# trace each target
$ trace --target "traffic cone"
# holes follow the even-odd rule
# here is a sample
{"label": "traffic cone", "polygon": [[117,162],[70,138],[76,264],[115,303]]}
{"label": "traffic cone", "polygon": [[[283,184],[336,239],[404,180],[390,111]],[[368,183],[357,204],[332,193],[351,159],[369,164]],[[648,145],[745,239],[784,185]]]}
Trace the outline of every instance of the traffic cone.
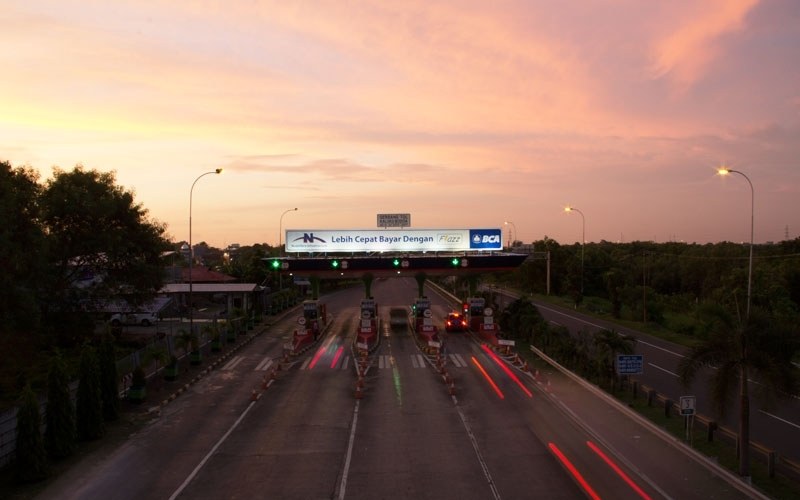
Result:
{"label": "traffic cone", "polygon": [[357,385],[356,387],[355,394],[355,398],[358,399],[362,399],[363,397],[363,391],[361,387]]}
{"label": "traffic cone", "polygon": [[363,388],[364,386],[364,381],[363,377],[359,377],[357,383],[357,388]]}
{"label": "traffic cone", "polygon": [[268,385],[268,380],[266,375],[265,375],[262,380],[262,389],[267,389]]}
{"label": "traffic cone", "polygon": [[256,390],[254,388],[252,391],[250,400],[253,401],[257,401],[258,399],[258,395]]}
{"label": "traffic cone", "polygon": [[451,380],[449,384],[448,391],[450,395],[454,395],[456,391],[454,382]]}
{"label": "traffic cone", "polygon": [[528,363],[529,362],[525,361],[522,367],[522,370],[526,372],[527,372],[531,371],[529,369]]}

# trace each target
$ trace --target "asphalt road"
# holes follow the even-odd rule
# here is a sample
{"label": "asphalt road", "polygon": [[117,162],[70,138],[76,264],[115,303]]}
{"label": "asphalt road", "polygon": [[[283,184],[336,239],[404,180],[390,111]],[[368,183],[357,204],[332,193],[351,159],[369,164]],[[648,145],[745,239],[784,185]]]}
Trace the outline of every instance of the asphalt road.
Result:
{"label": "asphalt road", "polygon": [[[350,347],[356,330],[361,289],[344,290],[323,298],[331,317],[325,336],[316,347],[287,363],[281,363],[283,347],[296,325],[293,314],[279,321],[162,409],[159,417],[114,452],[75,469],[52,484],[40,497],[61,499],[220,498],[423,498],[499,499],[504,498],[584,498],[593,494],[603,498],[740,498],[751,496],[729,485],[724,476],[694,462],[687,453],[628,418],[596,394],[559,373],[542,374],[542,378],[509,369],[467,334],[448,334],[444,340],[447,377],[422,353],[407,328],[390,329],[388,319],[389,308],[410,304],[417,290],[413,279],[376,280],[372,287],[383,321],[381,344],[371,357],[361,398],[356,398],[356,372]],[[445,298],[431,294],[433,313],[439,324],[451,307]]]}
{"label": "asphalt road", "polygon": [[[583,315],[572,310],[533,300],[547,321],[565,326],[573,332],[581,330],[594,331],[606,328],[637,338],[636,353],[644,356],[644,373],[633,378],[676,401],[682,396],[696,396],[696,408],[698,413],[716,419],[720,424],[734,431],[738,431],[738,409],[734,406],[738,400],[734,397],[730,399],[729,406],[723,415],[716,415],[709,393],[710,369],[701,371],[690,387],[683,387],[679,381],[677,365],[688,349],[634,330]],[[796,395],[783,399],[769,402],[758,396],[762,389],[758,381],[750,379],[751,407],[751,439],[800,464],[800,398]],[[498,288],[494,290],[506,294]]]}

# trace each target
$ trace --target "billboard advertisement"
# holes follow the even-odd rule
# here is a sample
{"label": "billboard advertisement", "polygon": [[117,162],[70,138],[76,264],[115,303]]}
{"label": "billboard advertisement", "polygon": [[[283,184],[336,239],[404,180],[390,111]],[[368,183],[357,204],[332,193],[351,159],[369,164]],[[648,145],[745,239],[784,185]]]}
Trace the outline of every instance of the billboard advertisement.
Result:
{"label": "billboard advertisement", "polygon": [[450,252],[473,251],[495,251],[502,250],[502,235],[500,227],[486,229],[415,229],[313,230],[285,230],[286,252],[426,252],[441,251]]}

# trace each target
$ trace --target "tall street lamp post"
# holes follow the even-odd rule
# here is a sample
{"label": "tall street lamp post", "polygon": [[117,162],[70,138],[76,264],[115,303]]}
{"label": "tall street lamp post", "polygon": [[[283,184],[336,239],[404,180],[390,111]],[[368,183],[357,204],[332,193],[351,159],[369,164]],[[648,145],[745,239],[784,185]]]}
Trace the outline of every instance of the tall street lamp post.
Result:
{"label": "tall street lamp post", "polygon": [[206,172],[198,176],[191,185],[190,192],[189,217],[189,253],[190,253],[188,278],[189,280],[189,310],[190,334],[194,334],[193,323],[193,279],[192,275],[194,256],[194,251],[192,241],[192,209],[193,189],[198,180],[207,175],[214,174],[221,174],[223,170],[222,168],[218,168],[213,171]]}
{"label": "tall street lamp post", "polygon": [[[750,410],[748,380],[748,364],[746,360],[748,356],[746,338],[747,326],[743,326],[741,338],[741,357],[743,361],[739,364],[740,389],[739,394],[740,399],[739,412],[739,418],[740,426],[738,439],[739,459],[739,475],[747,477],[749,482],[750,472]],[[717,171],[720,176],[724,176],[734,173],[741,175],[748,182],[751,192],[751,215],[749,261],[746,315],[746,321],[749,321],[751,301],[751,294],[753,258],[754,222],[754,189],[749,177],[742,172],[722,166]]]}
{"label": "tall street lamp post", "polygon": [[[279,250],[281,257],[285,254],[283,246],[282,235],[282,220],[285,215],[290,212],[299,210],[296,207],[294,208],[288,209],[282,213],[279,222]],[[279,289],[283,290],[282,289],[282,274],[279,270]]]}
{"label": "tall street lamp post", "polygon": [[[504,224],[506,225],[510,225],[513,229],[513,231],[514,238],[518,238],[518,236],[516,228],[514,223],[510,221],[505,221]],[[508,245],[509,249],[512,245],[513,240],[512,239],[512,232],[510,231],[509,230]]]}
{"label": "tall street lamp post", "polygon": [[752,182],[747,175],[740,171],[728,168],[723,166],[717,169],[718,174],[723,177],[733,173],[741,175],[749,184],[751,192],[751,213],[750,236],[749,259],[748,283],[747,290],[746,318],[749,319],[751,303],[752,275],[753,267],[753,256],[754,234],[754,190]]}
{"label": "tall street lamp post", "polygon": [[580,214],[582,219],[582,227],[581,250],[581,296],[584,292],[584,266],[585,244],[585,219],[584,215],[581,210],[567,205],[564,209],[565,212],[576,212]]}
{"label": "tall street lamp post", "polygon": [[282,238],[282,222],[284,215],[285,215],[289,212],[296,211],[299,209],[295,207],[295,208],[288,209],[282,213],[279,222],[279,247],[280,255],[284,255],[283,245]]}

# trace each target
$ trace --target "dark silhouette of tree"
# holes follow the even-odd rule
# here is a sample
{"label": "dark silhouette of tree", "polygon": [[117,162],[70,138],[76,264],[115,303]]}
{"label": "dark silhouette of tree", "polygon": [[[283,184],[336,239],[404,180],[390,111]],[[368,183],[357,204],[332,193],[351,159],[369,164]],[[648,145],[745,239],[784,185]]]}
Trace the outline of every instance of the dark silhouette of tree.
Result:
{"label": "dark silhouette of tree", "polygon": [[17,413],[15,475],[18,482],[32,482],[44,479],[48,473],[48,464],[41,429],[40,405],[30,385],[26,385],[22,393],[21,403]]}
{"label": "dark silhouette of tree", "polygon": [[113,339],[110,335],[105,335],[99,349],[99,364],[101,396],[104,420],[108,422],[119,419],[119,397],[118,374],[116,364],[116,354]]}
{"label": "dark silhouette of tree", "polygon": [[79,382],[77,394],[76,414],[77,423],[76,428],[78,438],[82,440],[93,440],[102,437],[104,433],[104,425],[99,365],[95,349],[89,345],[84,345],[81,352],[79,371]]}
{"label": "dark silhouette of tree", "polygon": [[637,340],[633,337],[623,335],[613,330],[604,329],[599,331],[594,334],[594,340],[600,375],[608,378],[611,383],[611,388],[613,393],[617,376],[615,367],[616,363],[616,356],[619,354],[632,354]]}
{"label": "dark silhouette of tree", "polygon": [[57,459],[64,458],[72,454],[75,448],[76,435],[75,420],[75,412],[70,393],[69,385],[70,381],[63,358],[59,352],[52,357],[48,374],[47,391],[47,403],[45,417],[46,426],[45,435],[45,447],[50,457]]}
{"label": "dark silhouette of tree", "polygon": [[738,385],[739,437],[739,474],[746,477],[750,475],[750,393],[748,377],[756,377],[760,382],[760,394],[768,401],[774,398],[796,393],[800,384],[798,370],[792,363],[792,357],[798,350],[798,328],[771,317],[759,309],[752,309],[749,319],[741,321],[718,304],[709,304],[701,308],[699,312],[706,338],[696,344],[679,364],[678,371],[683,385],[688,386],[698,374],[701,368],[710,367],[715,368],[709,375],[712,400],[718,413],[724,414],[732,395]]}

